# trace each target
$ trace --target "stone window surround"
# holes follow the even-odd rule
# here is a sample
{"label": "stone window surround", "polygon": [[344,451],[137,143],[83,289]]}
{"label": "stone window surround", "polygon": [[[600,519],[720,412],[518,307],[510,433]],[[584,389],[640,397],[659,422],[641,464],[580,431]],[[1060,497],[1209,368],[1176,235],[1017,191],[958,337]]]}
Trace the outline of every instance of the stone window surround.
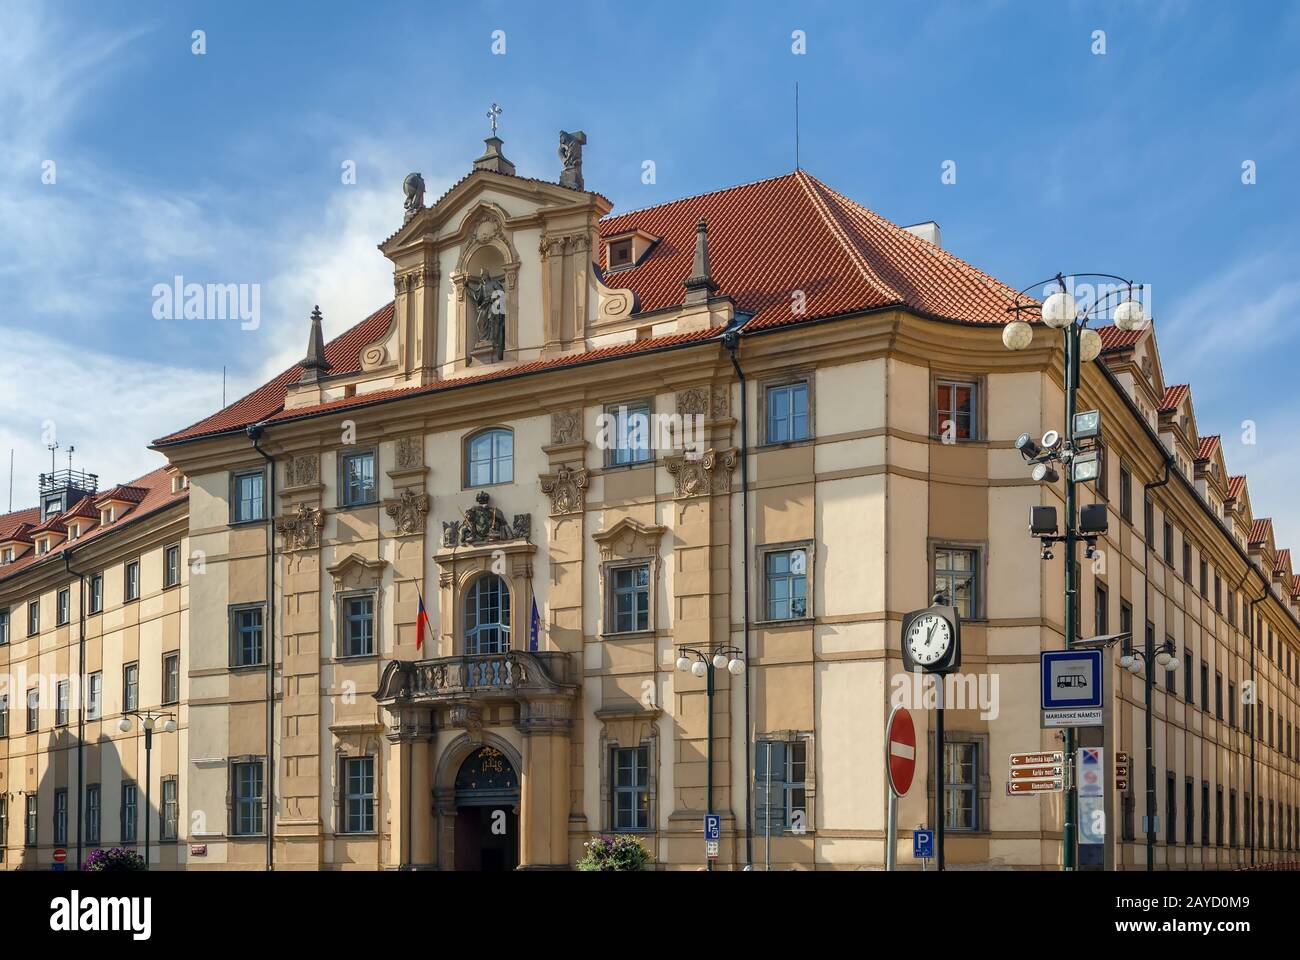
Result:
{"label": "stone window surround", "polygon": [[[756,551],[755,575],[758,580],[756,593],[759,601],[759,608],[752,623],[761,626],[768,625],[805,624],[815,621],[816,545],[812,538],[758,545]],[[803,548],[807,557],[805,597],[808,612],[805,616],[779,619],[768,619],[766,614],[768,609],[766,559],[768,554],[790,551]]]}
{"label": "stone window surround", "polygon": [[[602,404],[600,414],[607,416],[614,416],[620,407],[636,405],[645,405],[648,409],[649,422],[647,426],[649,434],[647,438],[649,457],[643,460],[620,464],[613,461],[613,455],[616,448],[611,446],[603,450],[601,464],[604,471],[627,470],[655,466],[660,452],[655,446],[655,420],[657,413],[655,395],[637,395]],[[597,428],[597,438],[602,432]]]}
{"label": "stone window surround", "polygon": [[[646,525],[625,516],[608,529],[590,534],[598,546],[601,562],[599,566],[599,594],[602,599],[601,636],[610,639],[650,636],[655,634],[658,622],[658,594],[663,563],[660,554],[662,538],[667,528],[660,525]],[[650,565],[650,583],[648,629],[644,631],[624,632],[617,633],[604,630],[611,622],[610,573],[612,569],[643,564]]]}
{"label": "stone window surround", "polygon": [[[475,427],[461,436],[460,445],[462,464],[460,472],[461,490],[477,490],[489,487],[509,485],[515,483],[516,451],[514,429],[505,423],[493,423]],[[504,431],[511,436],[511,478],[507,481],[498,481],[490,483],[470,484],[470,443],[481,435],[496,430]]]}
{"label": "stone window surround", "polygon": [[[817,439],[815,409],[815,368],[791,368],[781,374],[760,381],[758,385],[757,398],[758,407],[757,428],[762,433],[757,447],[779,449],[815,443]],[[769,389],[799,383],[804,382],[807,386],[808,408],[808,436],[802,439],[785,441],[769,441],[767,437],[767,399]]]}
{"label": "stone window surround", "polygon": [[[803,827],[805,835],[814,833],[816,820],[815,816],[817,789],[816,771],[817,767],[815,732],[810,730],[777,730],[764,733],[755,732],[752,744],[754,755],[751,761],[752,769],[757,770],[757,752],[760,748],[760,744],[767,741],[800,742],[805,743],[805,778],[804,782],[805,802]],[[753,806],[755,819],[754,837],[764,836],[759,831],[757,798],[755,797]],[[791,836],[796,835],[788,826],[772,836]]]}
{"label": "stone window surround", "polygon": [[[474,581],[483,575],[496,573],[504,581],[510,598],[511,623],[508,650],[526,650],[528,643],[528,618],[534,596],[532,563],[537,547],[533,543],[518,542],[509,544],[488,543],[478,547],[443,548],[433,558],[440,568],[438,601],[443,614],[435,641],[439,651],[438,656],[458,656],[464,654],[465,599]],[[498,553],[505,553],[507,569],[499,573],[492,568]],[[444,639],[449,642],[450,649],[445,649]]]}
{"label": "stone window surround", "polygon": [[[624,710],[598,711],[596,715],[601,724],[598,740],[600,775],[600,832],[639,835],[652,835],[658,832],[658,772],[660,753],[658,718],[661,712],[658,708],[642,708],[635,706]],[[648,827],[642,830],[613,830],[613,749],[638,747],[648,747],[647,769]],[[654,857],[655,852],[652,848],[649,852]]]}
{"label": "stone window surround", "polygon": [[[601,637],[607,639],[620,639],[655,635],[657,627],[657,599],[660,561],[657,555],[622,557],[602,562],[600,569],[600,578],[602,601]],[[644,566],[649,568],[647,628],[620,632],[609,628],[615,624],[613,582],[613,575],[616,571]]]}
{"label": "stone window surround", "polygon": [[[962,830],[945,827],[948,833],[965,837],[990,837],[990,800],[991,796],[990,757],[990,734],[985,732],[945,729],[945,743],[977,744],[976,797],[976,830]],[[937,822],[934,773],[935,741],[935,732],[932,728],[927,734],[928,755],[931,761],[927,765],[926,792],[927,806],[932,822]]]}
{"label": "stone window surround", "polygon": [[975,394],[972,412],[974,423],[971,438],[953,438],[957,444],[988,442],[986,427],[988,420],[987,399],[988,395],[987,382],[987,375],[941,369],[931,368],[929,382],[927,436],[932,440],[942,440],[941,435],[936,431],[937,421],[937,391],[940,383],[951,383],[970,384],[974,386]]}

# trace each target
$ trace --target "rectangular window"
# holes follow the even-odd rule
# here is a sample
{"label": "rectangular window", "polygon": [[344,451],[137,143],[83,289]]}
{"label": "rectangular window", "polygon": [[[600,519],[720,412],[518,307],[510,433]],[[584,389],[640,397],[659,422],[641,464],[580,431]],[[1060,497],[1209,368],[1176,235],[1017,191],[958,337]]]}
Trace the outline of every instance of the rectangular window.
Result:
{"label": "rectangular window", "polygon": [[1230,847],[1237,847],[1237,828],[1238,812],[1237,795],[1235,790],[1229,790],[1228,821],[1229,825],[1228,842]]}
{"label": "rectangular window", "polygon": [[649,780],[649,747],[642,746],[631,748],[613,748],[611,753],[612,785],[612,823],[614,831],[637,831],[650,829]]}
{"label": "rectangular window", "polygon": [[133,662],[123,666],[123,711],[129,711],[138,709],[139,703],[138,697],[139,691],[139,681],[138,664]]}
{"label": "rectangular window", "polygon": [[649,630],[650,586],[650,568],[648,564],[639,564],[634,566],[612,568],[609,572],[610,593],[609,598],[609,621],[614,633],[623,633]]}
{"label": "rectangular window", "polygon": [[1202,599],[1208,599],[1208,563],[1203,557],[1199,564],[1199,570],[1200,592]]}
{"label": "rectangular window", "polygon": [[[1177,688],[1175,676],[1176,671],[1172,670],[1160,670],[1164,675],[1166,691],[1171,695],[1176,696]],[[1173,637],[1167,635],[1167,640],[1171,646],[1170,647],[1173,656],[1177,657],[1177,647]],[[1150,631],[1153,643],[1154,641],[1154,626],[1150,625]]]}
{"label": "rectangular window", "polygon": [[33,688],[27,691],[27,708],[26,731],[32,733],[38,731],[39,721],[40,695],[39,688]]}
{"label": "rectangular window", "polygon": [[1223,677],[1221,672],[1215,671],[1215,713],[1218,720],[1224,720]]}
{"label": "rectangular window", "polygon": [[955,831],[975,831],[979,829],[978,800],[979,744],[967,742],[946,742],[944,746],[945,778],[944,814],[945,820],[945,829]]}
{"label": "rectangular window", "polygon": [[376,453],[372,450],[342,454],[339,458],[339,506],[350,507],[371,504],[377,501],[376,462]]}
{"label": "rectangular window", "polygon": [[1174,563],[1174,532],[1172,524],[1166,520],[1163,525],[1163,545],[1164,559],[1166,564],[1172,567]]}
{"label": "rectangular window", "polygon": [[375,830],[375,792],[374,757],[343,758],[342,763],[343,801],[343,833],[369,833]]}
{"label": "rectangular window", "polygon": [[1203,780],[1201,787],[1201,846],[1209,846],[1212,842],[1210,831],[1210,794],[1208,781]]}
{"label": "rectangular window", "polygon": [[755,819],[756,831],[761,837],[771,833],[780,833],[804,823],[806,804],[807,741],[758,740],[755,745]]}
{"label": "rectangular window", "polygon": [[86,797],[85,824],[85,838],[87,843],[92,846],[98,845],[101,841],[102,804],[101,795],[101,788],[99,784],[91,784],[87,786]]}
{"label": "rectangular window", "polygon": [[1099,497],[1104,500],[1108,500],[1108,452],[1105,443],[1098,442],[1096,447],[1098,464],[1097,478],[1094,482],[1094,488]]}
{"label": "rectangular window", "polygon": [[1224,795],[1223,788],[1220,784],[1216,789],[1215,845],[1219,846],[1223,846],[1225,841],[1224,824]]}
{"label": "rectangular window", "polygon": [[26,799],[25,845],[31,847],[36,846],[38,841],[38,798],[36,794],[29,794]]}
{"label": "rectangular window", "polygon": [[1231,626],[1235,627],[1237,624],[1237,619],[1238,599],[1235,591],[1229,589],[1228,594],[1228,621]]}
{"label": "rectangular window", "polygon": [[261,469],[233,474],[231,485],[231,523],[251,522],[263,520],[265,516],[264,491],[264,475]]}
{"label": "rectangular window", "polygon": [[1106,587],[1098,582],[1095,587],[1094,632],[1096,636],[1105,636],[1108,632],[1108,599]]}
{"label": "rectangular window", "polygon": [[[0,738],[8,737],[9,732],[9,703],[8,696],[0,696]],[[3,834],[0,832],[0,846],[3,846]]]}
{"label": "rectangular window", "polygon": [[233,668],[263,664],[263,605],[257,604],[232,608],[230,614],[230,663]]}
{"label": "rectangular window", "polygon": [[67,843],[68,829],[68,792],[66,788],[56,789],[54,796],[54,821],[53,842],[57,845],[63,845]]}
{"label": "rectangular window", "polygon": [[176,543],[166,548],[165,552],[164,575],[164,587],[172,587],[178,585],[181,580],[180,545]]}
{"label": "rectangular window", "polygon": [[128,602],[138,600],[140,593],[140,566],[139,561],[133,561],[126,564],[124,570],[124,601]]}
{"label": "rectangular window", "polygon": [[1121,600],[1120,611],[1120,619],[1119,630],[1123,633],[1131,633],[1132,629],[1132,608],[1129,602]]}
{"label": "rectangular window", "polygon": [[120,826],[121,843],[127,844],[136,842],[138,813],[138,792],[136,783],[132,781],[124,781],[121,785]]}
{"label": "rectangular window", "polygon": [[1190,544],[1184,536],[1182,547],[1182,578],[1190,585],[1192,582],[1192,552]]}
{"label": "rectangular window", "polygon": [[935,551],[935,592],[943,594],[951,605],[956,607],[964,619],[976,619],[978,615],[977,590],[977,572],[979,551],[970,549],[938,547]]}
{"label": "rectangular window", "polygon": [[1235,728],[1237,724],[1236,713],[1236,686],[1234,682],[1229,681],[1228,686],[1228,723],[1231,728]]}
{"label": "rectangular window", "polygon": [[804,440],[810,438],[808,382],[803,380],[786,384],[773,385],[766,388],[766,442],[770,444]]}
{"label": "rectangular window", "polygon": [[1211,705],[1209,695],[1209,670],[1208,665],[1205,661],[1201,661],[1200,668],[1200,705],[1202,710],[1209,712]]}
{"label": "rectangular window", "polygon": [[653,461],[653,453],[651,445],[651,428],[650,405],[644,402],[613,406],[605,412],[613,433],[608,439],[607,465],[618,466]]}
{"label": "rectangular window", "polygon": [[939,379],[936,383],[934,432],[936,436],[946,439],[966,440],[978,437],[978,427],[976,413],[977,383]]}
{"label": "rectangular window", "polygon": [[1244,846],[1249,847],[1252,845],[1253,837],[1253,830],[1252,799],[1250,794],[1245,794],[1242,812],[1244,833]]}
{"label": "rectangular window", "polygon": [[343,642],[340,657],[349,657],[372,656],[375,652],[375,598],[373,594],[344,596],[341,601],[343,621]]}
{"label": "rectangular window", "polygon": [[1223,610],[1222,603],[1222,582],[1220,576],[1216,573],[1214,579],[1214,601],[1216,613],[1222,614]]}
{"label": "rectangular window", "polygon": [[231,765],[232,791],[234,802],[232,813],[232,834],[239,836],[257,835],[263,832],[263,768],[261,759],[256,761],[236,762]]}
{"label": "rectangular window", "polygon": [[56,625],[59,626],[67,625],[70,619],[70,589],[65,587],[57,592],[56,599]]}
{"label": "rectangular window", "polygon": [[176,841],[178,837],[179,811],[178,794],[178,779],[174,776],[161,779],[162,800],[161,807],[161,841]]}
{"label": "rectangular window", "polygon": [[0,645],[9,643],[10,637],[10,612],[8,608],[0,608]]}
{"label": "rectangular window", "polygon": [[102,574],[96,574],[91,577],[89,592],[89,612],[93,614],[102,612],[103,608],[103,578]]}
{"label": "rectangular window", "polygon": [[27,635],[30,637],[38,634],[40,627],[40,619],[39,600],[33,600],[28,603],[27,611],[28,615],[27,620]]}
{"label": "rectangular window", "polygon": [[56,684],[56,709],[55,726],[66,726],[69,720],[70,698],[70,680],[62,680]]}
{"label": "rectangular window", "polygon": [[807,617],[807,595],[808,555],[807,548],[768,551],[764,556],[765,607],[766,619],[771,620],[801,619]]}
{"label": "rectangular window", "polygon": [[162,693],[162,704],[174,704],[179,701],[180,683],[179,663],[181,658],[179,653],[164,654],[162,665],[163,688]]}
{"label": "rectangular window", "polygon": [[608,265],[611,270],[632,264],[633,259],[633,245],[631,239],[624,239],[608,243]]}
{"label": "rectangular window", "polygon": [[1154,508],[1153,503],[1148,496],[1144,493],[1143,511],[1144,523],[1144,541],[1148,548],[1154,547]]}
{"label": "rectangular window", "polygon": [[1183,836],[1185,845],[1190,846],[1194,844],[1194,813],[1195,791],[1193,779],[1187,776],[1184,783]]}
{"label": "rectangular window", "polygon": [[1183,675],[1184,673],[1184,695],[1187,702],[1190,705],[1194,704],[1195,678],[1191,649],[1184,651]]}
{"label": "rectangular window", "polygon": [[1131,475],[1127,467],[1121,463],[1120,472],[1120,507],[1122,520],[1132,523],[1132,480]]}

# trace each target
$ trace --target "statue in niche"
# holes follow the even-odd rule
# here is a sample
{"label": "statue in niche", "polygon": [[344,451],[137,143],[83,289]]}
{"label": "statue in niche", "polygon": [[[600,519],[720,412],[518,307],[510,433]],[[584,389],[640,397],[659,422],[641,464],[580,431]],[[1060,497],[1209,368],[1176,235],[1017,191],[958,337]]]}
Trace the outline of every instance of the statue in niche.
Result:
{"label": "statue in niche", "polygon": [[481,269],[479,277],[466,280],[465,288],[474,307],[474,329],[475,339],[470,351],[471,356],[484,362],[499,362],[504,355],[505,313],[505,292],[502,283],[489,275],[485,269]]}
{"label": "statue in niche", "polygon": [[584,131],[571,132],[561,131],[558,151],[563,167],[559,183],[563,186],[579,190],[585,189],[582,171],[582,149],[587,141]]}
{"label": "statue in niche", "polygon": [[414,172],[405,177],[403,188],[405,196],[403,225],[410,221],[423,207],[423,201],[425,190],[425,183],[420,173]]}

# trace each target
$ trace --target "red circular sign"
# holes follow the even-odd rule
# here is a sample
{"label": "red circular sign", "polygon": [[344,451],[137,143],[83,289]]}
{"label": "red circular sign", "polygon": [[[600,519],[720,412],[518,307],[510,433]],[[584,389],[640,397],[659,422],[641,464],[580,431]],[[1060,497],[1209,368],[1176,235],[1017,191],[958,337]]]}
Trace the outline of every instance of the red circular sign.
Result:
{"label": "red circular sign", "polygon": [[53,858],[54,862],[62,863],[66,860],[67,854],[66,849],[55,849],[53,853]]}
{"label": "red circular sign", "polygon": [[891,787],[896,795],[903,796],[908,792],[914,777],[916,762],[916,738],[914,725],[910,714],[904,707],[896,707],[891,714],[887,728],[886,744],[887,750],[887,768]]}

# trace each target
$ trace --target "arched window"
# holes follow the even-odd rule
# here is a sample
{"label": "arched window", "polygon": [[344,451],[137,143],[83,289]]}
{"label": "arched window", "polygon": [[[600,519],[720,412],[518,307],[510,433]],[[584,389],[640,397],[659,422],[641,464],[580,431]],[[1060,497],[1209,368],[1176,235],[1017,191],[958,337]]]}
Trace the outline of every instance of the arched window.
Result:
{"label": "arched window", "polygon": [[507,586],[500,576],[489,574],[480,577],[472,583],[465,600],[465,654],[502,653],[510,648],[510,596]]}
{"label": "arched window", "polygon": [[474,487],[513,482],[513,436],[511,431],[500,427],[483,431],[470,437],[466,445],[466,487]]}

